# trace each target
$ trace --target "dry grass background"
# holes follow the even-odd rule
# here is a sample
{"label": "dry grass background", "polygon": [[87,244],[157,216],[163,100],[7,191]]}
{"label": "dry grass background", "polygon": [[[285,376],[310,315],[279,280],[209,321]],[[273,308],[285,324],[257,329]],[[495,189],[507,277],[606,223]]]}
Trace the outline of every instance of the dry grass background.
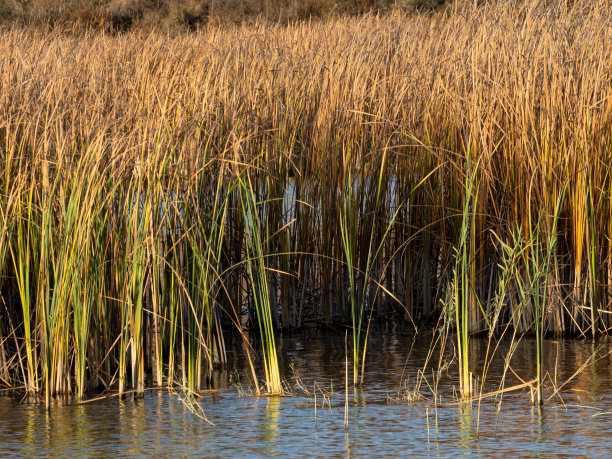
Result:
{"label": "dry grass background", "polygon": [[443,0],[293,0],[272,1],[268,0],[106,0],[99,1],[87,0],[70,0],[66,1],[38,0],[31,1],[15,0],[4,0],[0,8],[0,21],[9,22],[17,21],[25,24],[41,26],[52,24],[60,24],[80,32],[88,28],[105,28],[116,31],[124,31],[133,27],[151,29],[180,31],[182,29],[193,29],[209,24],[225,24],[260,21],[264,20],[275,23],[287,23],[292,21],[341,15],[360,14],[377,11],[387,11],[395,9],[433,8],[442,5]]}
{"label": "dry grass background", "polygon": [[[101,386],[126,388],[131,370],[133,388],[143,390],[145,376],[155,383],[171,383],[175,377],[194,389],[213,366],[224,362],[223,323],[258,322],[251,292],[267,281],[271,317],[276,327],[295,328],[309,322],[335,324],[358,314],[347,293],[355,272],[360,311],[385,321],[423,320],[442,313],[458,274],[452,270],[466,205],[471,216],[467,249],[471,331],[509,326],[519,332],[533,328],[533,296],[547,294],[545,326],[549,332],[598,335],[610,331],[612,306],[612,22],[609,2],[550,3],[511,1],[471,8],[455,7],[447,13],[342,17],[285,26],[263,22],[224,27],[211,25],[197,33],[172,35],[138,30],[115,36],[90,30],[78,38],[57,28],[51,33],[14,27],[3,28],[0,43],[0,382],[55,393]],[[551,266],[536,266],[533,261],[551,245],[551,212],[564,195]],[[264,249],[266,274],[254,280],[244,270],[245,255],[254,253],[258,238]],[[546,293],[528,283],[543,268],[549,280]],[[287,193],[298,200],[295,206],[286,205]],[[467,197],[468,181],[479,194]],[[502,269],[513,252],[512,269]],[[250,195],[256,207],[245,206]]]}

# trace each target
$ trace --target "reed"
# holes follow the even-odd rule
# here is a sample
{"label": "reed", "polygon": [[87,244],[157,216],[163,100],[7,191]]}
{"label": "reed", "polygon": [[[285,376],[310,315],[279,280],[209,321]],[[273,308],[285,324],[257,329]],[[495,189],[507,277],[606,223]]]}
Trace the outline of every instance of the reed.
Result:
{"label": "reed", "polygon": [[[349,283],[350,311],[353,340],[353,383],[357,386],[359,378],[359,358],[365,363],[365,358],[370,320],[367,324],[363,341],[363,353],[361,336],[368,295],[368,290],[379,283],[375,279],[372,283],[373,273],[386,240],[397,216],[397,210],[383,227],[378,227],[375,221],[385,203],[386,185],[383,179],[385,168],[386,152],[383,152],[381,161],[379,174],[369,177],[362,172],[359,178],[353,179],[349,176],[347,188],[340,212],[340,236],[345,257],[344,261]],[[364,195],[368,196],[363,217],[370,232],[362,231],[362,237],[368,238],[360,243],[357,241],[358,227],[360,218],[359,207]],[[365,254],[365,265],[362,272],[357,269],[357,247],[361,247]],[[365,364],[362,364],[360,381],[363,385]],[[368,296],[370,301],[375,300],[376,294]],[[377,246],[372,245],[376,242]]]}
{"label": "reed", "polygon": [[475,172],[469,169],[477,170],[468,160],[465,167],[466,171],[465,195],[459,237],[459,244],[457,250],[452,285],[453,304],[455,313],[455,324],[457,339],[458,362],[461,397],[468,398],[472,393],[472,377],[469,364],[469,335],[471,314],[470,313],[471,298],[475,295],[473,281],[470,275],[472,271],[471,267],[474,263],[474,247],[472,235],[475,222],[475,203],[477,202],[478,190]]}
{"label": "reed", "polygon": [[545,335],[600,336],[612,328],[612,173],[612,23],[607,2],[500,2],[478,6],[457,5],[445,12],[337,17],[279,26],[260,22],[172,35],[136,30],[115,36],[92,30],[78,37],[61,30],[28,30],[15,26],[0,28],[0,382],[46,396],[103,389],[144,391],[145,385],[179,385],[195,391],[210,381],[213,369],[226,363],[224,331],[259,330],[267,393],[282,392],[274,334],[314,323],[321,327],[349,326],[352,330],[354,383],[365,351],[371,323],[394,324],[438,323],[445,292],[455,291],[455,328],[460,351],[462,394],[470,387],[466,345],[471,334],[482,332]]}
{"label": "reed", "polygon": [[263,250],[264,242],[260,230],[261,222],[259,216],[260,212],[258,208],[261,204],[255,196],[254,185],[247,170],[245,179],[239,178],[241,210],[247,227],[246,232],[247,257],[246,262],[248,274],[251,286],[251,297],[259,327],[260,337],[262,344],[262,350],[267,392],[274,395],[282,394],[283,390],[280,375],[277,357],[272,317],[274,313],[270,300],[271,296],[265,257]]}

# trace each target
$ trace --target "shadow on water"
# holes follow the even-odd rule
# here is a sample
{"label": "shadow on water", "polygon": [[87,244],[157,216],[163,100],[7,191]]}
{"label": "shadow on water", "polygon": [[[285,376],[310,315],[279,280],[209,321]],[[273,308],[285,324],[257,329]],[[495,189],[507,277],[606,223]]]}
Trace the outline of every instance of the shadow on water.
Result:
{"label": "shadow on water", "polygon": [[[409,335],[385,334],[372,338],[368,349],[364,387],[357,389],[349,388],[349,429],[344,430],[345,375],[345,351],[343,337],[312,338],[305,334],[281,339],[279,346],[280,369],[293,394],[286,397],[261,397],[243,396],[219,377],[220,392],[205,392],[200,404],[215,428],[194,415],[178,395],[164,391],[147,393],[143,399],[108,399],[78,407],[58,400],[49,412],[40,404],[20,403],[19,399],[0,396],[0,443],[6,456],[36,455],[75,456],[119,455],[236,456],[286,455],[329,456],[394,455],[405,453],[446,456],[461,453],[490,456],[512,455],[545,456],[564,454],[591,456],[608,454],[612,441],[612,347],[608,342],[602,345],[586,342],[546,341],[547,397],[569,379],[559,392],[541,408],[531,405],[529,389],[505,394],[498,411],[499,396],[469,405],[450,405],[456,393],[456,368],[452,363],[439,375],[438,407],[433,403],[432,390],[435,370],[441,362],[431,359],[419,386],[419,371],[424,367],[431,336],[414,337]],[[511,361],[512,371],[507,374],[506,387],[531,378],[535,371],[534,342],[524,338],[520,343]],[[502,343],[500,354],[493,360],[483,386],[483,392],[499,390],[508,344]],[[243,390],[248,392],[250,371],[241,355],[237,353],[229,364],[237,370]],[[477,374],[481,369],[488,342],[474,339],[471,354]],[[422,396],[416,401],[402,396],[404,390],[418,390]]]}

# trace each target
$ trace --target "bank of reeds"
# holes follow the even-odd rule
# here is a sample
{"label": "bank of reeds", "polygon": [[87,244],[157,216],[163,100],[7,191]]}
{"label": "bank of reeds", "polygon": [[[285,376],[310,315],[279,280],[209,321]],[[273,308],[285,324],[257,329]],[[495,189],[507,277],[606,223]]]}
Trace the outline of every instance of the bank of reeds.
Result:
{"label": "bank of reeds", "polygon": [[[264,344],[245,348],[265,358],[266,391],[280,392],[273,329],[296,329],[306,325],[351,326],[356,347],[365,346],[371,321],[416,325],[440,316],[457,317],[463,347],[469,333],[501,329],[542,334],[601,335],[612,328],[612,22],[609,2],[506,2],[433,14],[350,17],[285,26],[256,25],[205,29],[199,33],[171,37],[137,32],[113,36],[93,32],[83,37],[10,28],[0,31],[0,384],[42,394],[78,393],[101,388],[143,391],[146,385],[178,384],[196,391],[227,357],[223,330],[254,331]],[[360,349],[353,350],[355,374],[359,369]]]}

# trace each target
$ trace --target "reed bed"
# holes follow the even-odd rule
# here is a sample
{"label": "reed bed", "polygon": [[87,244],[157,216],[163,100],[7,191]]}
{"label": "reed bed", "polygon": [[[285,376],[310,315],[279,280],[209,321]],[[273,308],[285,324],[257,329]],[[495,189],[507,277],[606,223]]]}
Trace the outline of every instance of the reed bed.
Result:
{"label": "reed bed", "polygon": [[[264,356],[266,392],[282,392],[274,343],[274,330],[348,325],[353,332],[353,381],[362,370],[371,322],[413,326],[442,317],[455,325],[461,349],[472,332],[606,335],[612,326],[612,24],[609,2],[512,2],[472,7],[455,6],[443,13],[370,15],[282,25],[260,24],[203,29],[200,33],[168,35],[135,31],[113,37],[96,31],[79,36],[6,27],[0,33],[0,384],[47,396],[103,389],[144,391],[146,385],[178,385],[197,391],[226,359],[224,330],[255,331],[263,344],[246,345],[253,357]],[[468,363],[462,381],[468,397]]]}

